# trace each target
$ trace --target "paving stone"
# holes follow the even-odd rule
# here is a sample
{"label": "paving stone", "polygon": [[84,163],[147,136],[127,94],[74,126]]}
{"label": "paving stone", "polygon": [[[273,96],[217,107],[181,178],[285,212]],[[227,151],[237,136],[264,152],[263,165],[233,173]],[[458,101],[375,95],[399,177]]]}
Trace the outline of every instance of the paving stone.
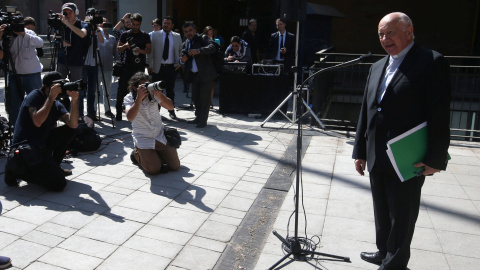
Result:
{"label": "paving stone", "polygon": [[202,237],[227,243],[231,239],[237,228],[236,226],[231,225],[223,223],[207,220],[202,226],[196,233],[196,235]]}
{"label": "paving stone", "polygon": [[60,243],[65,240],[64,238],[50,234],[35,230],[22,237],[23,240],[26,240],[35,243],[50,247],[52,248],[56,246]]}
{"label": "paving stone", "polygon": [[230,165],[215,164],[209,168],[207,172],[211,173],[216,174],[231,176],[241,176],[245,174],[245,173],[248,169],[244,167],[241,167]]}
{"label": "paving stone", "polygon": [[220,204],[221,207],[233,209],[243,211],[248,211],[253,203],[254,200],[243,198],[232,196],[227,196],[224,201]]}
{"label": "paving stone", "polygon": [[[480,264],[480,259],[478,258],[472,258],[461,256],[457,256],[448,254],[444,254],[451,269],[474,270],[478,269],[478,267]],[[420,259],[423,260],[423,258]]]}
{"label": "paving stone", "polygon": [[40,258],[39,257],[39,261],[42,262],[53,265],[69,269],[93,269],[99,265],[102,261],[101,259],[74,252],[59,248],[54,248]]}
{"label": "paving stone", "polygon": [[170,199],[166,197],[155,194],[140,191],[136,191],[130,195],[117,205],[121,206],[151,213],[157,213],[167,205],[170,203]]}
{"label": "paving stone", "polygon": [[326,218],[322,235],[335,236],[340,236],[346,239],[366,242],[375,243],[375,239],[374,222],[370,221],[351,219],[353,218],[343,218],[327,216]]}
{"label": "paving stone", "polygon": [[116,205],[118,206],[115,206],[109,211],[103,214],[103,215],[107,216],[118,217],[116,218],[126,219],[142,223],[146,223],[152,219],[155,215],[154,213],[151,213],[139,210],[129,208],[120,206]]}
{"label": "paving stone", "polygon": [[221,253],[213,251],[203,248],[187,245],[180,253],[170,265],[179,267],[189,269],[193,266],[197,269],[213,269],[214,266],[221,254]]}
{"label": "paving stone", "polygon": [[34,229],[35,229],[36,225],[34,224],[18,220],[2,216],[0,216],[0,232],[8,233],[14,235],[19,236],[23,236],[27,234]]}
{"label": "paving stone", "polygon": [[62,270],[66,268],[64,268],[55,266],[41,262],[36,261],[29,265],[25,270]]}
{"label": "paving stone", "polygon": [[214,251],[221,253],[226,249],[227,243],[210,239],[202,237],[196,236],[195,236],[189,241],[189,245]]}
{"label": "paving stone", "polygon": [[215,208],[224,200],[229,191],[205,186],[191,185],[184,191],[180,194],[176,201],[185,200],[189,201],[191,203],[199,207],[207,208],[207,207],[211,209],[207,212],[212,212],[214,208]]}
{"label": "paving stone", "polygon": [[451,268],[448,263],[445,257],[445,254],[437,252],[428,251],[415,249],[411,249],[411,257],[408,266],[409,269],[437,269],[441,270],[458,269],[465,269],[463,268]]}
{"label": "paving stone", "polygon": [[24,221],[35,224],[40,225],[46,222],[57,215],[61,212],[69,209],[69,207],[62,205],[41,200],[32,200],[26,205],[19,206],[5,214],[6,217],[14,218],[15,219]]}
{"label": "paving stone", "polygon": [[457,232],[441,231],[437,230],[437,235],[441,246],[443,251],[448,254],[468,257],[480,259],[480,235],[474,235],[466,233]]}
{"label": "paving stone", "polygon": [[149,224],[180,231],[190,233],[194,233],[200,228],[207,218],[208,218],[209,214],[183,209],[172,207],[168,207],[163,210],[149,222]]}
{"label": "paving stone", "polygon": [[46,246],[38,244],[32,242],[19,239],[1,250],[2,255],[4,254],[10,257],[15,267],[22,269],[28,266],[32,262],[36,260],[41,256],[50,250],[50,248]]}
{"label": "paving stone", "polygon": [[20,237],[11,234],[2,232],[0,230],[0,250],[5,247],[9,245],[11,243],[17,240]]}
{"label": "paving stone", "polygon": [[240,180],[235,186],[234,190],[237,190],[246,192],[250,192],[256,194],[258,194],[263,187],[264,186],[263,184],[255,183],[244,181]]}
{"label": "paving stone", "polygon": [[74,235],[74,236],[70,237],[60,244],[58,247],[67,250],[102,259],[105,259],[118,248],[118,246],[95,240],[87,238]]}
{"label": "paving stone", "polygon": [[192,237],[192,234],[170,229],[152,225],[146,225],[138,231],[135,235],[146,237],[163,241],[171,243],[182,246],[186,244]]}
{"label": "paving stone", "polygon": [[98,215],[91,212],[83,211],[78,211],[74,209],[72,209],[68,211],[64,211],[64,212],[59,214],[50,220],[50,222],[69,227],[76,229],[80,229],[95,219]]}
{"label": "paving stone", "polygon": [[63,238],[67,238],[74,234],[77,230],[67,227],[49,222],[48,222],[36,228],[36,230],[47,233],[53,235],[59,236]]}
{"label": "paving stone", "polygon": [[142,227],[142,224],[140,223],[128,220],[122,220],[117,218],[111,217],[100,216],[85,226],[76,233],[77,236],[81,236],[105,242],[116,245],[121,245],[131,237],[137,231]]}
{"label": "paving stone", "polygon": [[136,250],[143,252],[157,255],[171,259],[175,258],[175,256],[179,253],[183,246],[179,245],[169,242],[159,240],[147,237],[133,235],[125,244],[121,246],[128,248]]}

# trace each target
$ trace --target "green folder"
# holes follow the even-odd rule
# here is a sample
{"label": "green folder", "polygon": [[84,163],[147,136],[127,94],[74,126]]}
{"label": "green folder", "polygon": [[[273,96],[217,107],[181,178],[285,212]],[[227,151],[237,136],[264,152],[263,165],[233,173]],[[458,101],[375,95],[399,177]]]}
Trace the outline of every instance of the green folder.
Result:
{"label": "green folder", "polygon": [[423,122],[423,123],[396,137],[388,141],[387,146],[387,154],[394,168],[402,182],[403,182],[417,176],[417,174],[424,170],[424,167],[417,168],[412,165],[416,163],[422,162],[427,152],[428,143],[427,122]]}

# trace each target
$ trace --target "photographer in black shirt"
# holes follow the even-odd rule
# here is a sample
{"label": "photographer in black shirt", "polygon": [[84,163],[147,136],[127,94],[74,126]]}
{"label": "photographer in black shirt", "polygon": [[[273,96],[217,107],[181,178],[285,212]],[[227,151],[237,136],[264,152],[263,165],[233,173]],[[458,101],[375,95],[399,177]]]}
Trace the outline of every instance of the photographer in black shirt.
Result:
{"label": "photographer in black shirt", "polygon": [[140,29],[142,21],[142,16],[138,13],[134,13],[131,18],[132,22],[132,28],[122,34],[118,43],[117,48],[119,53],[125,52],[124,67],[121,75],[119,79],[119,84],[117,93],[116,112],[116,121],[122,121],[122,101],[128,92],[127,88],[129,79],[137,72],[145,72],[146,64],[146,55],[151,53],[151,44],[150,35]]}

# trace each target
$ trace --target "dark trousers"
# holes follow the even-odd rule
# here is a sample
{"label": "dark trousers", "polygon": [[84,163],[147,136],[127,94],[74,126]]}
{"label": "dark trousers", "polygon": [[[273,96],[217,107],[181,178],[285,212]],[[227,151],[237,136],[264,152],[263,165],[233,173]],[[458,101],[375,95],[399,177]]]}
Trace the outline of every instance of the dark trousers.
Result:
{"label": "dark trousers", "polygon": [[[91,117],[96,115],[95,101],[95,97],[97,93],[98,71],[97,66],[92,66],[85,65],[83,68],[83,73],[82,78],[83,82],[87,84],[86,94],[87,98],[87,116]],[[84,105],[83,100],[85,96],[85,91],[81,91],[79,99],[79,115],[82,116],[84,115]]]}
{"label": "dark trousers", "polygon": [[33,166],[27,166],[27,170],[22,174],[14,174],[15,178],[21,179],[29,183],[37,184],[53,191],[59,191],[63,190],[67,183],[63,171],[60,167],[61,162],[65,156],[66,151],[75,136],[75,130],[65,125],[63,126],[52,129],[51,133],[46,142],[46,146],[39,150],[43,152],[44,157],[40,163]]}
{"label": "dark trousers", "polygon": [[158,73],[152,73],[152,82],[160,81],[161,80],[165,82],[166,88],[166,96],[171,99],[174,104],[175,98],[175,92],[174,92],[176,77],[176,73],[175,68],[173,64],[170,65],[161,65],[160,69]]}
{"label": "dark trousers", "polygon": [[192,75],[192,99],[194,103],[195,109],[195,113],[196,119],[199,124],[207,123],[209,111],[211,96],[211,92],[213,85],[214,81],[212,80],[204,81],[197,73]]}
{"label": "dark trousers", "polygon": [[379,269],[406,269],[410,256],[410,245],[413,237],[416,221],[419,213],[421,190],[425,180],[424,176],[417,177],[403,182],[400,181],[392,166],[378,166],[376,164],[370,173],[370,180],[372,193],[375,218],[376,236],[376,244],[380,253],[387,255]]}
{"label": "dark trousers", "polygon": [[137,72],[145,72],[145,67],[138,67],[132,66],[130,67],[125,67],[123,68],[121,76],[119,78],[117,94],[116,107],[116,114],[121,116],[123,111],[123,102],[124,98],[128,93],[128,82],[133,75]]}

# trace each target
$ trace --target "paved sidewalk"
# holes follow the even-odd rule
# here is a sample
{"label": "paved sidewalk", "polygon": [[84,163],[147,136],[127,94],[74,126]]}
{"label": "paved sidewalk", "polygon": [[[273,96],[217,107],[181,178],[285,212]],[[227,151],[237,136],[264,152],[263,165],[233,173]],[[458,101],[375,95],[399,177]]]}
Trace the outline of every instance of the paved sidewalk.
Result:
{"label": "paved sidewalk", "polygon": [[[240,115],[221,115],[211,110],[207,128],[199,129],[182,121],[171,121],[166,110],[161,109],[167,124],[178,128],[182,138],[179,154],[182,166],[179,171],[153,176],[147,174],[131,163],[129,155],[133,146],[130,122],[115,122],[115,130],[105,118],[95,126],[104,136],[100,151],[78,155],[62,165],[74,170],[65,190],[59,193],[49,192],[40,187],[24,183],[18,188],[7,187],[3,181],[5,159],[0,159],[0,200],[4,207],[0,219],[0,255],[12,257],[14,269],[267,269],[283,256],[280,241],[270,232],[274,230],[286,237],[288,218],[293,208],[293,192],[288,184],[294,181],[296,126],[281,120],[269,121],[263,129],[259,127],[262,120]],[[308,224],[308,236],[320,241],[317,251],[350,257],[351,263],[320,260],[293,262],[281,269],[377,269],[359,258],[360,251],[375,251],[373,213],[368,177],[356,175],[351,157],[352,139],[333,132],[325,132],[304,126],[303,195]],[[428,178],[423,189],[421,210],[412,246],[410,269],[478,269],[480,260],[480,144],[453,143],[449,151],[452,157],[447,171]],[[189,101],[182,92],[182,82],[177,80],[177,105],[188,105]],[[177,116],[182,119],[194,119],[193,111],[177,110]],[[304,236],[304,217],[300,215],[300,236]],[[292,237],[294,226],[292,218],[289,230]],[[6,111],[1,103],[0,114]],[[213,104],[219,105],[216,97]]]}

